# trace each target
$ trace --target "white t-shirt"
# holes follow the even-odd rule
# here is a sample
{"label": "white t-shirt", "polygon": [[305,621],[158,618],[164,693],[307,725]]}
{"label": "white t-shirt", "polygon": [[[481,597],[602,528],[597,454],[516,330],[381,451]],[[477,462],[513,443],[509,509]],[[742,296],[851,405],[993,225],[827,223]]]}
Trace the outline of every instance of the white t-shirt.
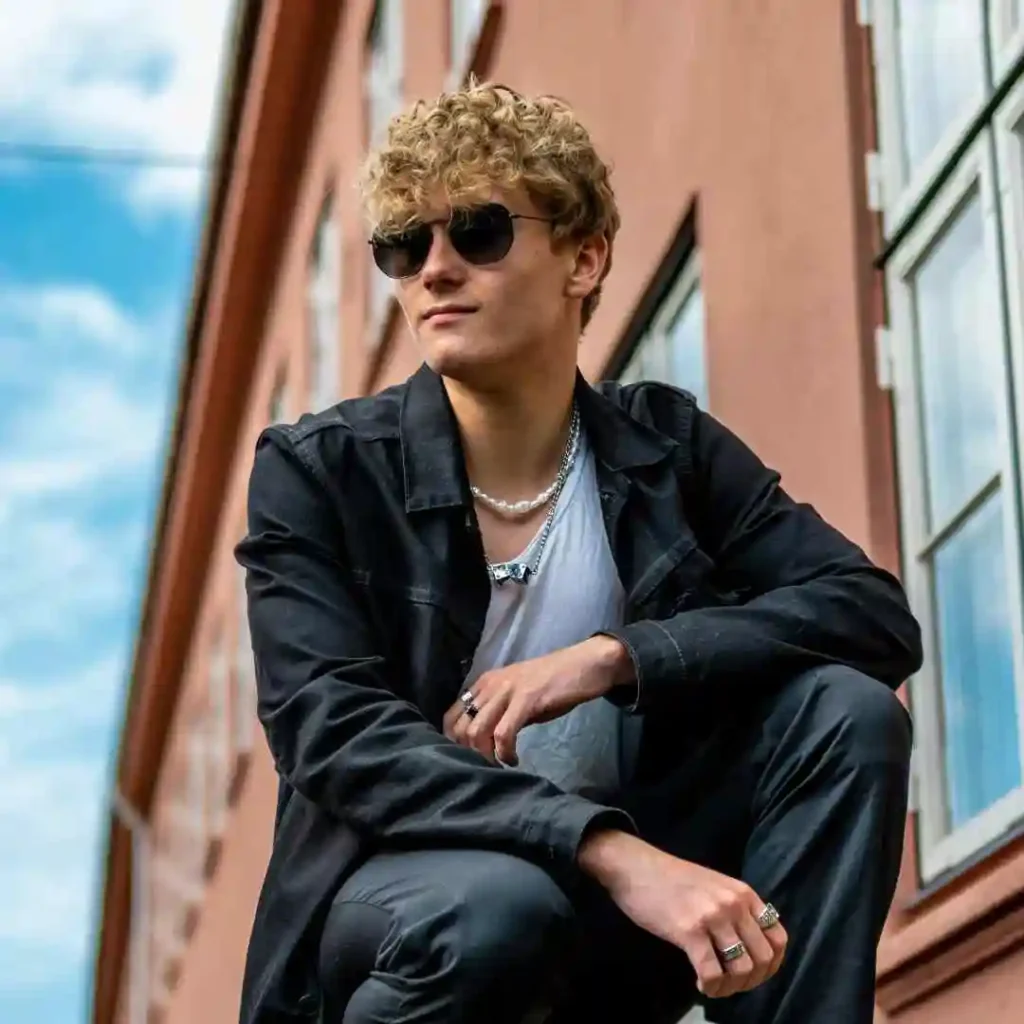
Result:
{"label": "white t-shirt", "polygon": [[[537,571],[525,586],[511,581],[493,586],[484,628],[467,680],[469,686],[487,670],[541,656],[586,640],[596,632],[623,624],[624,594],[605,531],[592,452],[582,435],[579,452],[562,492]],[[639,718],[628,715],[603,697],[581,705],[554,721],[530,726],[521,731],[516,745],[520,769],[546,778],[565,790],[599,798],[620,788],[632,772],[640,725]],[[540,532],[518,560],[530,563]]]}

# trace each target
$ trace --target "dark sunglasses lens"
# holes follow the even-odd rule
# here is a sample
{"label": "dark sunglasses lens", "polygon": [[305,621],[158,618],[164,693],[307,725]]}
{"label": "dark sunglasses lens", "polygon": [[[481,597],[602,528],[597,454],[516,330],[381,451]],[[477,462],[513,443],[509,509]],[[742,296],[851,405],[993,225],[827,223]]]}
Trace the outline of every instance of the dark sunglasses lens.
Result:
{"label": "dark sunglasses lens", "polygon": [[379,269],[390,278],[399,279],[413,276],[421,270],[428,256],[432,240],[431,229],[425,225],[420,225],[398,234],[373,237],[372,246],[374,260]]}
{"label": "dark sunglasses lens", "polygon": [[483,265],[498,262],[506,256],[511,248],[514,236],[512,219],[507,209],[496,203],[456,211],[450,224],[449,235],[453,247],[460,256],[470,264]]}

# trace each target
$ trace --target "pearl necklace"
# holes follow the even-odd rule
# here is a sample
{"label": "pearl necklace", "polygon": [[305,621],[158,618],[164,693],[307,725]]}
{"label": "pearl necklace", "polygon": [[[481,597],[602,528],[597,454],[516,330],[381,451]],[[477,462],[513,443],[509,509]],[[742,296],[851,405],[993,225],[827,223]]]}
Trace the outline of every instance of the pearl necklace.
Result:
{"label": "pearl necklace", "polygon": [[[580,444],[580,426],[578,412],[574,409],[570,429],[570,433],[562,458],[558,475],[552,487],[548,489],[551,501],[540,533],[534,546],[533,556],[529,562],[511,561],[487,564],[488,573],[492,581],[499,586],[511,581],[524,586],[538,570],[545,546],[554,522],[554,518],[560,496],[578,455]],[[520,503],[501,503],[511,508]]]}
{"label": "pearl necklace", "polygon": [[473,484],[470,488],[473,497],[482,504],[507,518],[516,518],[524,516],[547,504],[564,482],[567,464],[574,455],[579,443],[579,412],[574,408],[570,425],[570,430],[558,473],[550,485],[533,498],[510,502],[490,496]]}

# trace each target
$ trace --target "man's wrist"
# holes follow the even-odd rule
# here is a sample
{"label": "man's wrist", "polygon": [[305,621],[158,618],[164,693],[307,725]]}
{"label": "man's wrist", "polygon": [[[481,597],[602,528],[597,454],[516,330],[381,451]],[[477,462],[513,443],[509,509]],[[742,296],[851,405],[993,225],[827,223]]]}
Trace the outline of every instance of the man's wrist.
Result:
{"label": "man's wrist", "polygon": [[606,695],[613,687],[635,684],[636,678],[634,664],[627,648],[619,639],[605,634],[599,634],[586,641],[593,649],[597,677],[600,682],[600,695]]}
{"label": "man's wrist", "polygon": [[584,838],[577,855],[577,862],[581,870],[607,889],[623,874],[637,843],[642,841],[627,832],[612,828],[601,828],[593,831]]}

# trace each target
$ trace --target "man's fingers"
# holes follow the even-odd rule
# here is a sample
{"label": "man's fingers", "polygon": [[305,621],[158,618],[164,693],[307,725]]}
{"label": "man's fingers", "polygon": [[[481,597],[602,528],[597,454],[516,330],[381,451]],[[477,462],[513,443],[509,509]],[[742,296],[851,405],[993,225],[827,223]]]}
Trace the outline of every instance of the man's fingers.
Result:
{"label": "man's fingers", "polygon": [[777,968],[775,961],[775,951],[753,916],[745,912],[737,922],[736,930],[745,946],[753,964],[753,969],[742,987],[743,991],[753,989],[765,981]]}
{"label": "man's fingers", "polygon": [[516,741],[519,731],[524,726],[522,706],[514,700],[511,700],[493,732],[494,750],[499,760],[505,765],[516,766],[518,762]]}
{"label": "man's fingers", "polygon": [[777,972],[783,961],[788,942],[788,935],[781,921],[766,929],[762,929],[762,934],[773,950],[773,961],[768,973],[769,978]]}
{"label": "man's fingers", "polygon": [[722,983],[726,976],[709,937],[705,932],[691,937],[683,944],[683,948],[697,975],[697,987],[701,993],[711,998],[718,998]]}
{"label": "man's fingers", "polygon": [[[711,941],[718,958],[721,962],[726,976],[719,986],[718,999],[746,989],[748,981],[754,971],[754,963],[736,929],[730,925],[716,925],[709,929]],[[736,950],[738,946],[742,951],[739,955],[733,954],[727,958],[727,951]]]}
{"label": "man's fingers", "polygon": [[495,760],[495,745],[494,730],[507,708],[509,697],[507,693],[497,693],[489,695],[485,703],[473,702],[480,710],[473,716],[468,710],[464,716],[465,723],[464,727],[465,743],[491,760]]}

